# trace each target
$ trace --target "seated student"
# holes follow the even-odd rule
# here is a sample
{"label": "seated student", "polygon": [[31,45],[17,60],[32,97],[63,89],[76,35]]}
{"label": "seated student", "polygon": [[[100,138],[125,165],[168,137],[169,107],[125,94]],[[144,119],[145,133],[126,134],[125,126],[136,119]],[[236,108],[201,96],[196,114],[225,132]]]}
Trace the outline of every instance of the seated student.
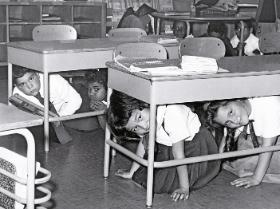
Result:
{"label": "seated student", "polygon": [[237,56],[238,54],[238,50],[237,48],[233,48],[229,39],[227,36],[227,28],[225,24],[226,23],[218,22],[210,22],[207,29],[207,36],[211,37],[215,37],[221,39],[223,42],[225,46],[226,52],[225,51],[225,56]]}
{"label": "seated student", "polygon": [[262,54],[260,53],[259,44],[259,38],[256,37],[253,33],[253,25],[252,21],[244,21],[244,35],[243,33],[244,46],[241,46],[240,42],[241,32],[241,25],[240,23],[236,23],[235,26],[235,32],[236,34],[230,40],[233,47],[236,48],[244,47],[244,55],[251,56],[258,55]]}
{"label": "seated student", "polygon": [[136,12],[135,13],[132,7],[131,7],[126,10],[118,24],[117,28],[140,28],[144,29],[147,33],[148,34],[152,34],[153,32],[152,18],[150,15],[152,12],[157,11],[145,4],[144,4],[140,6]]}
{"label": "seated student", "polygon": [[186,22],[182,21],[174,21],[173,25],[172,29],[173,27],[173,32],[174,36],[178,38],[179,39],[184,39],[187,35],[187,26]]}
{"label": "seated student", "polygon": [[[163,161],[177,159],[183,159],[187,157],[217,153],[217,146],[211,134],[206,128],[202,127],[197,115],[191,111],[191,109],[185,105],[173,104],[175,105],[162,105],[157,108],[156,146],[155,155],[155,161]],[[141,138],[136,152],[139,156],[147,159],[147,136],[149,129],[149,106],[145,103],[120,92],[114,90],[110,98],[110,105],[108,111],[108,123],[113,133],[118,136],[123,137],[136,137]],[[190,191],[203,187],[219,173],[220,161],[208,161],[204,162],[158,169],[154,169],[154,180],[153,191],[156,193],[172,193],[171,197],[173,201],[188,199]],[[129,171],[121,169],[117,171],[116,175],[127,179],[131,179],[142,186],[146,187],[147,175],[147,168],[142,166],[134,161]]]}
{"label": "seated student", "polygon": [[[272,96],[270,97],[262,97],[246,99],[241,99],[218,101],[211,102],[207,109],[208,119],[209,124],[219,124],[231,129],[236,129],[248,124],[252,127],[250,129],[252,141],[248,147],[249,142],[244,143],[239,149],[247,149],[251,146],[252,149],[254,133],[257,137],[256,142],[260,144],[263,147],[275,145],[280,134],[280,96]],[[232,182],[231,184],[238,187],[243,187],[247,188],[258,185],[263,181],[275,182],[280,183],[280,171],[279,167],[280,159],[279,152],[266,152],[258,155],[241,158],[229,164],[228,169],[240,177]],[[273,154],[273,160],[271,160]]]}
{"label": "seated student", "polygon": [[[95,111],[99,110],[103,110],[107,109],[107,69],[99,69],[89,72],[86,73],[86,74],[88,89],[89,105],[91,110]],[[98,115],[97,117],[99,124],[103,130],[104,128],[105,130],[106,122],[106,116],[104,115]]]}

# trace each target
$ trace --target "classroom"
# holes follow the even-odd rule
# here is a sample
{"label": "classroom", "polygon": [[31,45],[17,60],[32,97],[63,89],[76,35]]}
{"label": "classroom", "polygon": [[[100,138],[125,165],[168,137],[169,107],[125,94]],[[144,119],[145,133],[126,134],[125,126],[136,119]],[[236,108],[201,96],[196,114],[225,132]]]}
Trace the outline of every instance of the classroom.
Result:
{"label": "classroom", "polygon": [[276,0],[0,0],[0,208],[11,209],[130,209],[134,208],[175,209],[278,209],[280,204],[280,83],[280,3]]}

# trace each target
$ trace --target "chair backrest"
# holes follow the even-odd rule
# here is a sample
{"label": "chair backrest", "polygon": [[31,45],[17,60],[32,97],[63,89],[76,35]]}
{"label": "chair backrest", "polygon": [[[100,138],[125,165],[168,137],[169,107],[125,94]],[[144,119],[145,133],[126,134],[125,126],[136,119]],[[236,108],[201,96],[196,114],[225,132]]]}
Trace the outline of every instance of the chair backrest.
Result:
{"label": "chair backrest", "polygon": [[114,57],[119,58],[145,58],[152,58],[163,59],[167,59],[167,52],[165,48],[161,45],[157,43],[150,43],[139,42],[135,43],[127,43],[121,44],[117,46],[114,52]]}
{"label": "chair backrest", "polygon": [[32,32],[32,37],[34,41],[41,41],[60,40],[73,40],[77,39],[77,32],[75,28],[69,25],[39,25],[35,27],[34,28]]}
{"label": "chair backrest", "polygon": [[187,38],[181,41],[179,47],[179,53],[181,58],[184,55],[197,56],[208,57],[218,59],[225,56],[225,46],[222,40],[219,39],[214,37],[197,37],[195,38]]}
{"label": "chair backrest", "polygon": [[275,19],[280,17],[279,16],[278,12],[280,7],[279,3],[276,3],[280,0],[259,0],[258,2],[258,6],[255,19],[257,23],[260,22],[269,23],[273,23],[277,20]]}
{"label": "chair backrest", "polygon": [[261,36],[259,42],[260,51],[264,54],[279,53],[280,53],[280,32],[269,32],[271,33],[266,33],[262,35]]}
{"label": "chair backrest", "polygon": [[146,31],[140,28],[114,28],[109,31],[108,34],[109,39],[114,40],[127,41],[125,42],[134,41],[139,41],[142,36],[147,36],[147,35]]}

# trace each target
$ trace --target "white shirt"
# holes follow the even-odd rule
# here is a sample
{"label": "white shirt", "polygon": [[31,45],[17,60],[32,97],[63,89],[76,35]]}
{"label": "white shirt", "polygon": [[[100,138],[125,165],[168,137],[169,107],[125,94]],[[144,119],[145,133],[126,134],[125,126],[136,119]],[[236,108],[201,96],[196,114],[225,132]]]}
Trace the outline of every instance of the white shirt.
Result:
{"label": "white shirt", "polygon": [[[244,48],[244,53],[248,56],[254,56],[255,54],[254,55],[253,51],[258,50],[260,51],[259,46],[259,38],[258,38],[254,35],[251,33],[248,38],[244,41],[246,44]],[[236,34],[231,40],[232,41],[230,41],[233,47],[233,49],[234,47],[235,49],[240,41]]]}
{"label": "white shirt", "polygon": [[252,118],[254,121],[253,123],[256,136],[264,137],[265,138],[269,138],[274,137],[280,135],[280,96],[272,96],[268,97],[261,97],[249,99],[249,101],[251,105],[251,113],[249,117],[250,121]]}
{"label": "white shirt", "polygon": [[184,105],[168,105],[166,106],[164,105],[157,108],[157,122],[156,141],[161,144],[168,146],[172,146],[173,144],[178,142],[182,140],[191,141],[195,135],[199,131],[201,124],[197,115],[192,112],[190,108]]}
{"label": "white shirt", "polygon": [[[49,100],[54,106],[59,116],[63,116],[70,115],[74,114],[80,107],[82,102],[82,98],[81,97],[73,87],[61,76],[57,74],[51,74],[49,77]],[[30,96],[25,94],[16,87],[15,87],[13,91],[13,95],[17,93],[30,101],[43,107],[43,106],[39,101],[38,99],[33,96]],[[44,96],[43,75],[44,74],[39,73],[40,83],[41,81],[41,87],[39,91],[43,98]]]}

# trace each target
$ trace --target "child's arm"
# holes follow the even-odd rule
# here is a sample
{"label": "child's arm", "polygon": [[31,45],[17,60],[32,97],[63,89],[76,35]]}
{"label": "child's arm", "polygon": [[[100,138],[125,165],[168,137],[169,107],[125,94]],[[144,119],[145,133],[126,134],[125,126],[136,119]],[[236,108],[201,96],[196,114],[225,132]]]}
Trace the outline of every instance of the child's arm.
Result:
{"label": "child's arm", "polygon": [[[171,196],[174,201],[188,199],[189,195],[189,183],[188,174],[187,165],[181,165],[176,167],[179,179],[180,188],[176,189],[172,194]],[[173,144],[172,149],[174,159],[183,159],[185,158],[184,147],[184,140],[182,140],[178,142]]]}
{"label": "child's arm", "polygon": [[[261,153],[259,156],[258,162],[254,173],[252,176],[244,177],[245,178],[240,178],[230,183],[233,185],[237,187],[243,186],[246,188],[250,188],[248,187],[259,185],[261,182],[269,166],[273,152],[264,152],[266,153]],[[264,137],[262,147],[271,146],[275,144],[277,137],[272,137],[274,138],[265,138]]]}
{"label": "child's arm", "polygon": [[60,116],[71,115],[75,113],[80,107],[82,102],[82,99],[80,95],[62,76],[55,74],[51,75],[50,76],[50,99],[54,100],[52,101],[57,111]]}
{"label": "child's arm", "polygon": [[[118,169],[115,174],[115,175],[126,179],[131,179],[133,175],[138,169],[141,166],[136,162],[134,161],[132,164],[132,165],[129,171],[125,169]],[[143,157],[145,153],[144,145],[143,144],[143,140],[141,139],[139,143],[137,148],[136,153],[139,157]]]}

